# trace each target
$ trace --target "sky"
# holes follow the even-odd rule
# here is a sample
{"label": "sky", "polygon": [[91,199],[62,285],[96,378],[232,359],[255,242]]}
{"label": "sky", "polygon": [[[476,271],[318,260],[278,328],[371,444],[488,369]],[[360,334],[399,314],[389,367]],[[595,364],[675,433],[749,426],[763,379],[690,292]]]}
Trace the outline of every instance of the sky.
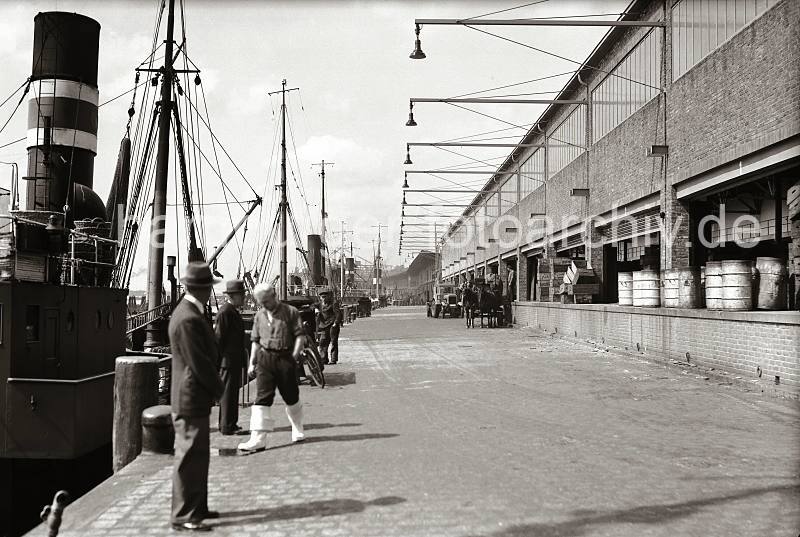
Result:
{"label": "sky", "polygon": [[[290,125],[288,148],[290,196],[302,235],[320,232],[320,194],[319,161],[334,163],[326,168],[326,203],[329,250],[339,247],[344,227],[347,250],[352,242],[355,256],[371,261],[380,224],[383,262],[388,265],[409,264],[410,257],[398,254],[403,175],[406,170],[471,165],[484,169],[498,166],[510,149],[452,148],[458,155],[440,149],[412,147],[413,166],[404,166],[405,143],[443,141],[507,128],[485,137],[511,136],[501,142],[517,142],[526,131],[509,125],[529,125],[544,111],[543,105],[471,105],[482,115],[441,103],[418,103],[413,110],[418,127],[405,127],[410,97],[451,97],[573,71],[579,65],[464,27],[424,25],[421,38],[426,60],[408,59],[414,44],[414,18],[468,18],[501,11],[485,18],[515,18],[618,14],[629,2],[617,0],[549,0],[510,10],[532,2],[482,1],[295,1],[289,2],[184,0],[187,53],[200,69],[213,131],[249,182],[266,201],[251,217],[245,242],[231,245],[220,257],[219,270],[230,279],[240,266],[251,269],[274,211],[279,169],[276,158],[280,102],[267,94],[280,89],[282,80],[301,91],[289,93],[287,103]],[[70,11],[93,17],[101,26],[98,88],[101,103],[134,87],[134,69],[149,55],[159,1],[52,0],[15,2],[0,1],[0,103],[30,76],[34,16],[41,11]],[[606,32],[605,28],[523,27],[479,27],[485,30],[581,63]],[[124,133],[130,99],[128,95],[100,108],[94,188],[105,201],[116,165],[119,142]],[[244,212],[241,208],[205,207],[206,246],[210,249],[221,241]],[[411,188],[479,188],[490,176],[445,175],[443,179],[421,175],[409,175]],[[488,96],[558,91],[569,79],[567,75],[490,92]],[[223,162],[222,178],[240,201],[256,196],[232,165]],[[0,134],[0,146],[24,136],[27,120],[24,106]],[[21,176],[25,176],[25,142],[0,149],[0,161],[18,161]],[[146,287],[146,251],[140,244],[130,289]],[[166,254],[185,256],[185,238],[178,239],[174,220],[168,223]],[[223,201],[221,184],[212,173],[204,174],[204,202]],[[428,194],[408,194],[408,203],[443,203]],[[447,203],[469,203],[472,194],[439,196]],[[6,122],[18,97],[0,108],[0,125]],[[0,165],[0,186],[10,187],[10,167]],[[415,207],[418,212],[439,212],[440,208]],[[290,270],[300,261],[289,255]],[[457,214],[459,209],[444,209],[449,214]],[[554,98],[553,92],[537,98]],[[456,217],[441,219],[444,225]]]}

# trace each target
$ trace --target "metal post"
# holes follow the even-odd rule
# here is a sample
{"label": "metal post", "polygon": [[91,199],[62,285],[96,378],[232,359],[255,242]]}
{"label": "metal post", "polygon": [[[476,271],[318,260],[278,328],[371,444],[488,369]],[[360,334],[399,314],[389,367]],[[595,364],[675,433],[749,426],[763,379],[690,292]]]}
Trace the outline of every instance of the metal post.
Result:
{"label": "metal post", "polygon": [[[162,77],[161,97],[159,123],[159,136],[156,169],[156,174],[152,212],[150,236],[147,297],[150,310],[161,305],[162,295],[165,222],[169,165],[169,148],[172,100],[173,66],[174,0],[169,0],[168,5],[167,31],[164,54],[164,66]],[[147,327],[147,339],[144,346],[150,348],[162,345],[164,341],[162,326],[152,323]]]}

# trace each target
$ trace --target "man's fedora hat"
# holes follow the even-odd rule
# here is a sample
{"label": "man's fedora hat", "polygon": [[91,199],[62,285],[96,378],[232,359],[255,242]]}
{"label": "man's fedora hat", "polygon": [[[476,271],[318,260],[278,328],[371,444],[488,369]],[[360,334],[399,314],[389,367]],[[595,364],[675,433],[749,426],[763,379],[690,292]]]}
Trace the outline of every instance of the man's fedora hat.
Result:
{"label": "man's fedora hat", "polygon": [[200,287],[213,285],[220,282],[221,280],[214,277],[208,263],[194,261],[187,264],[181,281],[184,286]]}
{"label": "man's fedora hat", "polygon": [[226,282],[226,288],[224,292],[226,294],[234,294],[238,293],[243,294],[245,293],[244,280],[230,280]]}

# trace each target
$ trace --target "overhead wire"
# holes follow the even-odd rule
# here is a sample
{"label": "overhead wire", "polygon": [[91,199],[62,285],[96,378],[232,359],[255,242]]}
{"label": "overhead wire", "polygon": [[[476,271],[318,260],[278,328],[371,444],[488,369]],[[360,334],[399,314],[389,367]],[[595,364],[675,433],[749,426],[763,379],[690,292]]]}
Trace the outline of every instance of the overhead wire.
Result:
{"label": "overhead wire", "polygon": [[454,96],[453,98],[462,98],[489,92],[518,86],[541,81],[574,74],[576,70],[571,70],[565,72],[536,78],[521,82],[509,84],[463,94]]}
{"label": "overhead wire", "polygon": [[645,86],[654,89],[660,90],[662,89],[618,74],[612,71],[608,71],[561,55],[509,38],[466,24],[465,27],[470,29],[526,48],[581,66],[581,67],[619,78],[627,81]]}
{"label": "overhead wire", "polygon": [[471,17],[463,20],[474,20],[479,18],[501,13],[523,8],[542,3],[549,1],[547,0],[535,0],[535,1],[520,5],[488,13]]}

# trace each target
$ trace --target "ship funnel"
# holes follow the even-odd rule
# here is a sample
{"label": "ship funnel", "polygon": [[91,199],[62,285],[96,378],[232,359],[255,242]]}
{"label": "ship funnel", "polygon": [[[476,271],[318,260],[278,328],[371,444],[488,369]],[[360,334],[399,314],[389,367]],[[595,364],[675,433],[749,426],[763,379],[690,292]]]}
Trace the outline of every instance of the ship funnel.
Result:
{"label": "ship funnel", "polygon": [[323,281],[322,266],[322,241],[320,235],[307,235],[308,253],[308,260],[310,276],[310,281],[312,285],[322,285]]}
{"label": "ship funnel", "polygon": [[128,186],[129,186],[131,146],[131,141],[129,137],[125,136],[121,141],[115,173],[111,188],[106,205],[106,214],[111,224],[111,239],[121,240],[124,233],[124,224],[120,225],[120,220],[125,217],[126,213]]}
{"label": "ship funnel", "polygon": [[61,12],[43,12],[34,17],[34,35],[33,58],[28,114],[27,137],[28,162],[26,210],[62,212],[69,206],[68,222],[95,217],[106,219],[105,206],[92,189],[94,160],[97,149],[98,103],[97,74],[100,24],[96,21],[80,14]]}

